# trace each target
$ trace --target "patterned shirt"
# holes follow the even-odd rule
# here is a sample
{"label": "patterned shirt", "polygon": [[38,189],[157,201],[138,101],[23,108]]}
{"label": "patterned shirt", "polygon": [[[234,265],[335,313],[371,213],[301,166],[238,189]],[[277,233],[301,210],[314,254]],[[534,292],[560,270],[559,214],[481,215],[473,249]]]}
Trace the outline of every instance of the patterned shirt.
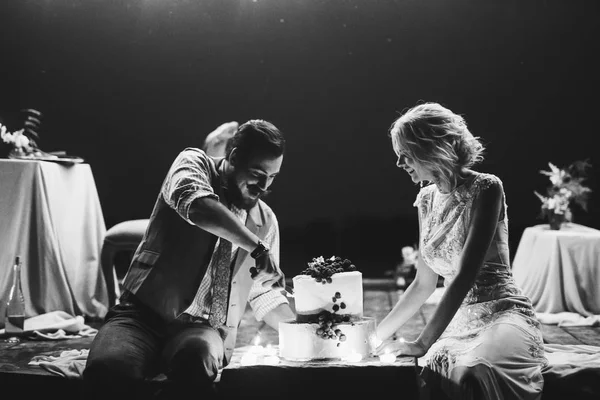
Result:
{"label": "patterned shirt", "polygon": [[[203,165],[194,161],[198,157],[187,157],[186,151],[183,151],[174,164],[173,170],[168,174],[167,181],[163,186],[162,195],[169,206],[176,210],[180,216],[190,224],[195,225],[189,218],[190,207],[194,200],[205,197],[209,197],[219,201],[219,197],[214,191],[210,183],[210,179],[207,165]],[[250,290],[248,300],[257,320],[261,322],[265,315],[280,305],[289,303],[286,297],[278,290],[263,288],[261,283],[254,282]],[[209,265],[193,301],[185,312],[193,316],[207,318],[212,304],[212,279],[214,272],[211,267],[218,264],[214,259],[219,243],[217,240]],[[279,229],[276,217],[272,215],[273,222],[270,226],[263,241],[267,244],[275,262],[279,265],[280,255]],[[231,205],[229,208],[244,225],[248,215],[247,211]],[[238,247],[232,243],[231,263],[235,260]],[[211,162],[208,156],[203,153],[205,163]],[[223,162],[219,172],[223,176]]]}

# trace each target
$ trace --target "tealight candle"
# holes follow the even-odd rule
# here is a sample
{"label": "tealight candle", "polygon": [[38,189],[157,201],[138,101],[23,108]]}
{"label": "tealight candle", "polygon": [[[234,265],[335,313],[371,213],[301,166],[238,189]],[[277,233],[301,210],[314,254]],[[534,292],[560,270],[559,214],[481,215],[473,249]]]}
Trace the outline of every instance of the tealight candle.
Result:
{"label": "tealight candle", "polygon": [[279,364],[280,360],[279,357],[278,357],[274,355],[268,355],[264,357],[263,362],[264,364],[269,365],[275,365]]}
{"label": "tealight candle", "polygon": [[264,352],[265,356],[277,356],[277,349],[272,346],[270,345],[272,344],[267,344],[266,349],[265,347]]}
{"label": "tealight candle", "polygon": [[249,352],[246,352],[242,357],[240,361],[240,362],[242,366],[246,366],[255,365],[256,364],[258,360],[257,355]]}
{"label": "tealight candle", "polygon": [[379,356],[380,362],[385,363],[394,363],[396,360],[396,355],[395,355],[392,353],[384,353],[386,354],[382,354]]}
{"label": "tealight candle", "polygon": [[260,339],[257,335],[254,340],[254,342],[252,346],[250,347],[249,352],[253,354],[262,354],[264,350],[263,346],[259,345],[260,341]]}
{"label": "tealight candle", "polygon": [[344,358],[344,361],[351,362],[360,362],[362,359],[362,355],[354,351],[352,351],[349,355]]}

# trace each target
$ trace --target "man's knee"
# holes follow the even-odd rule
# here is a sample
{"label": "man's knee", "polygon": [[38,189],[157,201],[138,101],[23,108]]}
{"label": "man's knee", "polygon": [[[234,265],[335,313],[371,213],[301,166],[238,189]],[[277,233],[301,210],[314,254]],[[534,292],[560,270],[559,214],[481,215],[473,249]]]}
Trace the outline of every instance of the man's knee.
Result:
{"label": "man's knee", "polygon": [[211,384],[216,378],[220,367],[222,363],[223,355],[219,353],[219,349],[212,345],[208,342],[199,338],[188,337],[183,345],[168,363],[167,368],[167,376],[174,381],[187,381],[191,380],[196,382],[200,385]]}
{"label": "man's knee", "polygon": [[111,354],[95,354],[88,358],[83,374],[83,379],[91,381],[97,381],[101,382],[107,379],[123,381],[142,381],[144,376],[140,368],[128,361],[129,359],[121,354],[117,355]]}

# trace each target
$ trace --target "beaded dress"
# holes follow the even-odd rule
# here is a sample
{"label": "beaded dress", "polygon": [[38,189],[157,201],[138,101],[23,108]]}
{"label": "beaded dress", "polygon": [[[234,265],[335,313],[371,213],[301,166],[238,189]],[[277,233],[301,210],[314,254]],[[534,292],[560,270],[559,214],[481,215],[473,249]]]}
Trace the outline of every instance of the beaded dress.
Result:
{"label": "beaded dress", "polygon": [[[463,399],[474,396],[472,382],[477,381],[481,396],[487,399],[540,399],[543,387],[542,368],[547,364],[539,323],[529,300],[516,285],[512,276],[509,257],[507,217],[505,196],[502,190],[502,207],[493,240],[474,283],[448,327],[423,358],[426,363],[421,375],[422,395],[427,397],[440,390],[450,397]],[[434,184],[421,189],[414,204],[418,209],[421,221],[420,251],[424,261],[432,270],[444,278],[444,286],[448,286],[457,275],[460,256],[468,232],[474,201],[480,192],[496,182],[502,187],[502,181],[492,174],[476,173],[448,194],[441,193]]]}

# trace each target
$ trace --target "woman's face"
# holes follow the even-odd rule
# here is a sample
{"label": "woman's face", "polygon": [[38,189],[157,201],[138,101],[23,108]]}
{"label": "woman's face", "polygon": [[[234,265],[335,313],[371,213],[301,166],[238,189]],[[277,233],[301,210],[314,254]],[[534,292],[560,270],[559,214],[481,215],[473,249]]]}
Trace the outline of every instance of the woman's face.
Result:
{"label": "woman's face", "polygon": [[398,155],[397,166],[405,170],[409,174],[411,178],[414,183],[418,183],[422,181],[433,181],[433,174],[427,169],[417,161],[411,158],[408,154],[401,150],[396,154]]}

